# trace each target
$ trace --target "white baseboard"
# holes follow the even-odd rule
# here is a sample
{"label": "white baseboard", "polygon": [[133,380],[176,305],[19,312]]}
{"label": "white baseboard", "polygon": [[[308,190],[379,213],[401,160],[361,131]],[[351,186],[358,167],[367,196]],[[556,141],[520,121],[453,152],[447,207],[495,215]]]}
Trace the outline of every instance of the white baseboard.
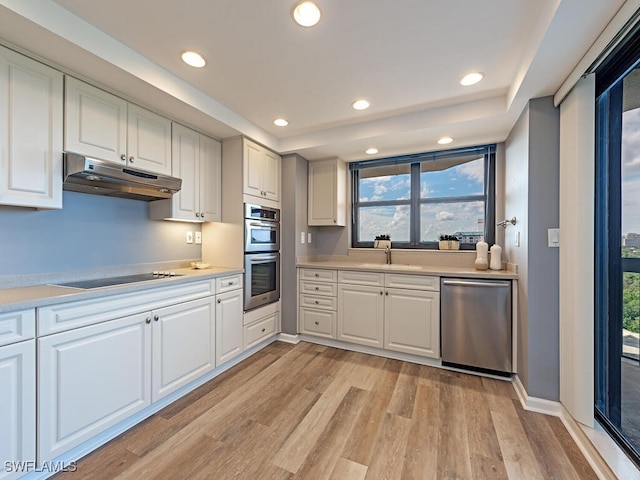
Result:
{"label": "white baseboard", "polygon": [[517,374],[513,380],[513,385],[519,400],[525,410],[559,417],[570,435],[600,480],[630,479],[640,480],[640,472],[633,465],[622,450],[608,437],[609,445],[607,445],[607,454],[592,441],[589,435],[584,431],[595,430],[590,427],[584,426],[575,420],[561,403],[544,399],[529,396]]}
{"label": "white baseboard", "polygon": [[277,340],[287,343],[294,344],[298,344],[301,340],[299,335],[295,335],[284,333],[280,333],[277,338]]}

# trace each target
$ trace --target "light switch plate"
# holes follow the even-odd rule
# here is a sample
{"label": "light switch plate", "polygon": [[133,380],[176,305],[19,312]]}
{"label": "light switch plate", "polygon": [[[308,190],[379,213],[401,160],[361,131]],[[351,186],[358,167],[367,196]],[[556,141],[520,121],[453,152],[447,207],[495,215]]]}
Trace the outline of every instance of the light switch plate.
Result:
{"label": "light switch plate", "polygon": [[515,245],[516,247],[520,247],[520,231],[516,231],[515,236]]}
{"label": "light switch plate", "polygon": [[305,236],[306,238],[305,232],[300,232],[300,243],[303,244],[305,243]]}
{"label": "light switch plate", "polygon": [[556,248],[560,246],[560,240],[559,235],[560,233],[559,228],[551,228],[553,229],[548,229],[548,247],[552,247]]}
{"label": "light switch plate", "polygon": [[198,231],[196,231],[195,234],[195,244],[202,244],[202,232]]}
{"label": "light switch plate", "polygon": [[311,244],[312,242],[312,234],[313,233],[309,232],[307,234],[307,243]]}
{"label": "light switch plate", "polygon": [[186,243],[188,244],[192,244],[193,242],[193,232],[191,231],[187,231],[186,234]]}

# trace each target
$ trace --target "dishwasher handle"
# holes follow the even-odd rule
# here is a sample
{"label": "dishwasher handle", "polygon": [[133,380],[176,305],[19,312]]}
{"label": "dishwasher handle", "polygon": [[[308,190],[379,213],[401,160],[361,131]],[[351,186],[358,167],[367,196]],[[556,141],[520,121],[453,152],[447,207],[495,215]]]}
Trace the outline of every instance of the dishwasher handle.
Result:
{"label": "dishwasher handle", "polygon": [[443,285],[460,286],[481,287],[504,288],[510,288],[508,281],[501,281],[501,283],[485,282],[474,281],[454,280],[443,280]]}

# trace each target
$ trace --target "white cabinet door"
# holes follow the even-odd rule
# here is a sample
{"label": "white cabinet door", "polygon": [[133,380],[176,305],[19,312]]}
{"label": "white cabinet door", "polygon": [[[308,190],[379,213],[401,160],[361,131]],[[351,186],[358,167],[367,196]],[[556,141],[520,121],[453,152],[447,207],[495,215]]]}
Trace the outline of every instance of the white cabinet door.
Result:
{"label": "white cabinet door", "polygon": [[216,366],[220,365],[240,354],[243,350],[243,290],[240,289],[216,295]]}
{"label": "white cabinet door", "polygon": [[243,166],[244,190],[245,194],[264,198],[263,181],[263,176],[265,152],[264,148],[245,139],[244,144],[244,162]]}
{"label": "white cabinet door", "polygon": [[62,74],[40,63],[6,49],[0,47],[0,204],[40,208],[62,208],[62,196],[63,80]]}
{"label": "white cabinet door", "polygon": [[439,319],[439,292],[397,289],[388,288],[385,292],[385,337],[384,345],[385,349],[435,358],[439,358],[440,354]]}
{"label": "white cabinet door", "polygon": [[154,402],[175,391],[209,371],[215,368],[215,317],[214,296],[183,303],[153,311],[152,398]]}
{"label": "white cabinet door", "polygon": [[200,150],[199,147],[199,139],[200,135],[196,132],[181,125],[174,123],[172,135],[172,175],[182,179],[182,189],[166,202],[172,206],[172,217],[177,219],[194,220],[199,220],[199,180],[197,175],[198,171]]}
{"label": "white cabinet door", "polygon": [[281,159],[280,156],[268,150],[264,150],[263,171],[263,185],[264,197],[273,201],[279,202],[280,198]]}
{"label": "white cabinet door", "polygon": [[350,342],[382,348],[383,342],[384,296],[384,287],[341,284],[338,287],[338,326],[337,339]]}
{"label": "white cabinet door", "polygon": [[263,147],[245,139],[243,152],[244,156],[243,167],[243,192],[248,195],[279,202],[280,196],[281,158],[276,154],[268,150]]}
{"label": "white cabinet door", "polygon": [[162,174],[171,175],[171,121],[155,113],[133,104],[128,104],[127,116],[128,120],[127,137],[127,146],[128,164],[136,168]]}
{"label": "white cabinet door", "polygon": [[135,315],[120,319],[44,337],[38,339],[39,400],[38,405],[39,430],[38,443],[38,462],[50,460],[87,440],[150,405],[151,401],[151,317],[148,313]]}
{"label": "white cabinet door", "polygon": [[200,153],[199,158],[200,162],[199,187],[199,201],[200,219],[204,221],[221,221],[221,146],[220,142],[200,134]]}
{"label": "white cabinet door", "polygon": [[127,101],[80,81],[72,77],[66,76],[65,81],[65,150],[121,164],[126,164],[127,142]]}
{"label": "white cabinet door", "polygon": [[336,157],[335,159],[310,162],[308,178],[308,226],[344,226],[346,222],[346,164]]}
{"label": "white cabinet door", "polygon": [[[36,460],[36,394],[35,339],[0,347],[0,458],[2,462],[0,466],[0,479],[5,480],[17,478],[23,474],[16,471],[18,462],[32,462]],[[12,462],[9,468],[5,468],[5,462]]]}

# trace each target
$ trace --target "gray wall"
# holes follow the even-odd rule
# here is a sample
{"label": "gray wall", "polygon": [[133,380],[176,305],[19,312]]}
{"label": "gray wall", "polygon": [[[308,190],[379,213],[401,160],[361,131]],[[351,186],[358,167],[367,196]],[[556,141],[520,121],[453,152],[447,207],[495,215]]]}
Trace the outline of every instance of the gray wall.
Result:
{"label": "gray wall", "polygon": [[[507,227],[505,234],[505,250],[508,261],[517,263],[519,271],[518,350],[518,374],[529,395],[554,401],[559,399],[559,266],[558,249],[547,247],[547,229],[559,227],[559,110],[553,106],[552,96],[531,100],[506,141],[505,208],[506,217],[516,216],[520,222],[514,227]],[[515,233],[519,229],[521,241],[520,247],[515,247]]]}
{"label": "gray wall", "polygon": [[[307,223],[307,202],[308,164],[307,160],[296,154],[282,156],[281,246],[281,309],[282,331],[289,334],[297,334],[297,281],[296,260],[297,256],[311,256],[316,254],[316,247],[318,243],[317,228],[308,228]],[[300,232],[312,232],[313,244],[300,243]]]}
{"label": "gray wall", "polygon": [[153,221],[148,219],[148,203],[135,200],[112,198],[64,191],[63,210],[39,210],[0,206],[0,276],[76,270],[98,267],[197,259],[202,255],[200,245],[186,245],[185,231],[200,231],[200,225],[163,221]]}

